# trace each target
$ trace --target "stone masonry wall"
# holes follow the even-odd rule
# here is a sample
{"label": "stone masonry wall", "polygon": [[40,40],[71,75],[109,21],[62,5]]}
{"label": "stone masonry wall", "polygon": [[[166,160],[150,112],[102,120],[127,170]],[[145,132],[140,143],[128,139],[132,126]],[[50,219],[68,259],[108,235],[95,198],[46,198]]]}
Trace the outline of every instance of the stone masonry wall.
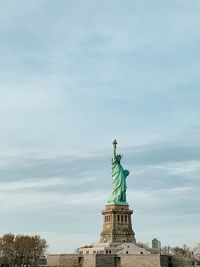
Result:
{"label": "stone masonry wall", "polygon": [[117,266],[117,258],[119,258],[115,255],[109,255],[97,254],[96,257],[96,267],[120,267],[119,265]]}
{"label": "stone masonry wall", "polygon": [[162,255],[164,256],[150,254],[148,255],[135,255],[131,254],[119,255],[112,254],[108,255],[104,254],[90,254],[86,255],[74,254],[52,254],[47,256],[47,267],[192,267],[192,260],[181,257]]}
{"label": "stone masonry wall", "polygon": [[192,265],[192,260],[190,259],[185,258],[181,257],[173,256],[172,259],[172,263],[173,265],[171,266],[176,267],[191,267],[195,265]]}
{"label": "stone masonry wall", "polygon": [[47,266],[50,267],[78,267],[80,266],[79,261],[79,255],[77,254],[52,254],[47,256]]}
{"label": "stone masonry wall", "polygon": [[59,267],[78,267],[78,262],[79,258],[77,254],[61,254],[60,257],[59,263]]}
{"label": "stone masonry wall", "polygon": [[86,255],[88,254],[84,255],[83,263],[81,267],[96,267],[96,254],[93,255],[91,254]]}
{"label": "stone masonry wall", "polygon": [[50,267],[59,267],[59,262],[60,254],[50,254],[52,255],[48,255],[47,258],[47,266]]}
{"label": "stone masonry wall", "polygon": [[130,255],[121,255],[121,263],[120,267],[161,267],[160,262],[160,256],[158,255],[148,254],[150,255],[132,255],[128,254]]}

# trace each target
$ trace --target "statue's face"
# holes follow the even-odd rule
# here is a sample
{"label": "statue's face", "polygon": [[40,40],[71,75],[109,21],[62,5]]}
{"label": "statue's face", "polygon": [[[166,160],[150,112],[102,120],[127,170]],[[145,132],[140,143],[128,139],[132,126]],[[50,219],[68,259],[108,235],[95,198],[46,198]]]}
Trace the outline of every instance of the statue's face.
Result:
{"label": "statue's face", "polygon": [[119,163],[121,159],[121,155],[117,155],[116,158],[116,159]]}

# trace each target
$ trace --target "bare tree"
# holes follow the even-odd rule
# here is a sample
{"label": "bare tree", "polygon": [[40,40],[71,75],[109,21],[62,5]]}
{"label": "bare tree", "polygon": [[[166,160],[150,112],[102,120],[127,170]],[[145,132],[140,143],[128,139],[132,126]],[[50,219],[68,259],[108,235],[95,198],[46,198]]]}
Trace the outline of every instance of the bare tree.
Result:
{"label": "bare tree", "polygon": [[47,250],[48,246],[46,240],[37,235],[33,236],[25,235],[21,235],[13,236],[15,235],[8,233],[10,234],[6,234],[1,238],[0,239],[0,255],[3,256],[4,260],[4,264],[7,265],[11,266],[18,265],[18,266],[31,265],[38,266],[39,262],[40,259],[46,255]]}
{"label": "bare tree", "polygon": [[14,238],[15,238],[13,234],[9,233],[4,235],[3,235],[1,239],[1,253],[4,259],[5,266],[6,265],[14,265],[15,258],[14,247]]}
{"label": "bare tree", "polygon": [[18,266],[25,265],[29,265],[32,258],[32,254],[31,239],[32,238],[27,235],[17,235],[15,238],[15,246],[16,262]]}
{"label": "bare tree", "polygon": [[45,255],[47,251],[48,245],[45,239],[43,239],[38,235],[36,235],[32,237],[32,246],[33,256],[34,266],[37,266],[38,264],[39,259],[40,259]]}
{"label": "bare tree", "polygon": [[192,252],[190,248],[185,244],[184,243],[183,247],[179,247],[177,246],[173,248],[172,247],[172,252],[174,255],[186,257],[192,257]]}

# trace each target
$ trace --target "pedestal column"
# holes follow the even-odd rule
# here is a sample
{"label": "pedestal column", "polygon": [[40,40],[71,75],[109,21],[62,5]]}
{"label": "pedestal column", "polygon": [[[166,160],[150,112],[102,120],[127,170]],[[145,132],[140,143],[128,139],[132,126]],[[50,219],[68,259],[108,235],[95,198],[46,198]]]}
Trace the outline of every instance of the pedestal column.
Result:
{"label": "pedestal column", "polygon": [[103,223],[103,230],[101,234],[100,242],[103,243],[107,243],[109,242],[114,243],[129,243],[133,242],[134,243],[136,242],[135,238],[135,234],[132,228],[131,217],[133,211],[129,209],[129,205],[124,205],[108,204],[110,205],[106,205],[105,210],[102,211],[103,217],[104,218]]}

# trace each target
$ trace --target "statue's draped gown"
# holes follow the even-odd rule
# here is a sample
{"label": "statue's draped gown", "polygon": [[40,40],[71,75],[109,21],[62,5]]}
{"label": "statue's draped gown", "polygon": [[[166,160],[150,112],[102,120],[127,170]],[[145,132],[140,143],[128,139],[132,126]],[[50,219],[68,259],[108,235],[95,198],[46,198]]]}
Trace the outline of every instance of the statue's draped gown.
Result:
{"label": "statue's draped gown", "polygon": [[129,174],[129,172],[128,170],[124,170],[119,160],[115,157],[113,157],[112,160],[112,190],[111,195],[107,203],[120,204],[126,203],[126,191],[127,187],[126,182],[126,178]]}

